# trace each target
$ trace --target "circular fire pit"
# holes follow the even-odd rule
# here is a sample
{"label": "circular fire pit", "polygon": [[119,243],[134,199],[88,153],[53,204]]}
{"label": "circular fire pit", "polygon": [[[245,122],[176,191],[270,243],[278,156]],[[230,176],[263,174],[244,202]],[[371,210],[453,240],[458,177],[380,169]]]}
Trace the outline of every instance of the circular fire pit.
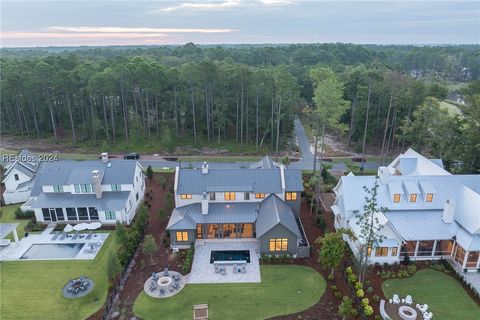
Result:
{"label": "circular fire pit", "polygon": [[164,277],[160,277],[157,282],[160,287],[167,287],[171,284],[173,280],[172,278],[167,276],[162,276]]}
{"label": "circular fire pit", "polygon": [[94,287],[94,283],[92,279],[85,277],[81,277],[69,280],[62,289],[63,297],[71,299],[83,297],[92,291]]}
{"label": "circular fire pit", "polygon": [[399,306],[398,314],[402,320],[415,320],[417,317],[417,311],[411,307],[403,305],[405,306]]}

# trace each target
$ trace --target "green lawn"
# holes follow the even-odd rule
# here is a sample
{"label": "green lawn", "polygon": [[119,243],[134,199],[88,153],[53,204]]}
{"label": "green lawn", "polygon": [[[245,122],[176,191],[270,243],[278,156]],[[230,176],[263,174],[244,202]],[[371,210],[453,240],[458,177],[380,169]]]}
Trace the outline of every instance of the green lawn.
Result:
{"label": "green lawn", "polygon": [[158,299],[152,298],[142,292],[134,303],[134,313],[143,319],[192,319],[193,305],[207,303],[209,307],[209,319],[227,319],[231,320],[240,319],[265,319],[270,317],[298,312],[306,309],[318,302],[326,288],[326,283],[322,276],[314,270],[308,267],[291,265],[285,266],[261,266],[261,283],[241,284],[189,284],[178,295],[165,299]]}
{"label": "green lawn", "polygon": [[[24,234],[24,228],[27,224],[29,220],[30,219],[22,219],[20,220],[16,219],[15,215],[14,213],[17,208],[21,206],[21,204],[16,204],[14,205],[10,205],[1,207],[0,209],[2,213],[0,220],[1,223],[20,223],[17,227],[17,232],[19,239],[23,238]],[[10,233],[7,239],[13,240],[13,233]]]}
{"label": "green lawn", "polygon": [[446,101],[442,101],[440,104],[440,107],[445,109],[447,110],[449,115],[453,117],[456,115],[461,115],[462,113],[460,109],[455,105],[452,103]]}
{"label": "green lawn", "polygon": [[408,294],[412,295],[414,302],[428,305],[436,320],[450,320],[454,319],[471,320],[478,320],[480,313],[480,306],[473,300],[468,295],[457,281],[452,277],[441,272],[430,269],[419,270],[413,277],[405,279],[391,279],[384,282],[382,288],[387,298],[391,298],[395,292],[403,297]]}
{"label": "green lawn", "polygon": [[[107,297],[107,279],[106,268],[109,252],[117,249],[113,232],[108,238],[95,260],[70,261],[24,261],[4,262],[0,263],[0,319],[4,320],[13,319],[47,319],[51,320],[58,319],[83,319],[100,309]],[[71,279],[83,275],[93,279],[95,283],[93,291],[83,298],[71,300],[63,298],[61,291],[66,282]]]}

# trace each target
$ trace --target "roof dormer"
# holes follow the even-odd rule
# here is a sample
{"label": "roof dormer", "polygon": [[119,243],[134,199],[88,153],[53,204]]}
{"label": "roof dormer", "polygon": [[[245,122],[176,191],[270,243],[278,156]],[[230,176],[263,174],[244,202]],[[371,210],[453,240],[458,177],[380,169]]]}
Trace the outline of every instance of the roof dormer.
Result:
{"label": "roof dormer", "polygon": [[413,180],[406,180],[402,182],[407,195],[408,199],[409,202],[413,203],[417,202],[418,195],[420,194],[420,191],[417,185],[417,182]]}
{"label": "roof dormer", "polygon": [[425,201],[425,202],[429,203],[433,202],[434,198],[435,193],[436,195],[436,190],[431,181],[427,180],[421,180],[419,181],[421,192],[422,192],[422,196]]}
{"label": "roof dormer", "polygon": [[390,194],[391,200],[392,201],[395,203],[399,203],[401,199],[401,197],[404,193],[403,189],[401,185],[398,181],[392,181],[388,182],[388,189]]}

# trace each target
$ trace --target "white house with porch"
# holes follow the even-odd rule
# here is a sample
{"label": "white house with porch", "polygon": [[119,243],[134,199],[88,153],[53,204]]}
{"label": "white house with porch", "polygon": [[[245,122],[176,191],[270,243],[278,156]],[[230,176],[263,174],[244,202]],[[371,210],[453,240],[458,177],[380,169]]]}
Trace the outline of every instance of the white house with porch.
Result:
{"label": "white house with porch", "polygon": [[142,171],[142,166],[135,160],[108,160],[107,156],[101,160],[79,161],[69,160],[60,160],[52,162],[43,162],[41,171],[37,175],[32,188],[30,198],[21,207],[22,211],[34,210],[37,221],[42,222],[55,222],[74,223],[94,221],[98,221],[104,224],[114,224],[118,221],[128,225],[134,218],[136,211],[144,196],[145,190],[145,177]]}
{"label": "white house with porch", "polygon": [[389,263],[400,262],[407,254],[411,260],[422,260],[448,258],[458,267],[470,271],[477,271],[480,267],[480,175],[453,175],[443,169],[441,162],[430,160],[410,149],[400,155],[389,165],[378,169],[378,176],[356,176],[352,174],[342,177],[334,190],[336,199],[332,209],[335,216],[335,228],[350,228],[356,236],[356,240],[346,239],[354,254],[358,255],[359,249],[363,244],[359,238],[360,230],[357,215],[364,210],[365,198],[364,186],[370,189],[374,186],[376,179],[379,185],[377,199],[379,207],[384,207],[388,209],[385,213],[377,212],[378,224],[376,228],[383,237],[383,241],[375,244],[368,250],[370,263]]}

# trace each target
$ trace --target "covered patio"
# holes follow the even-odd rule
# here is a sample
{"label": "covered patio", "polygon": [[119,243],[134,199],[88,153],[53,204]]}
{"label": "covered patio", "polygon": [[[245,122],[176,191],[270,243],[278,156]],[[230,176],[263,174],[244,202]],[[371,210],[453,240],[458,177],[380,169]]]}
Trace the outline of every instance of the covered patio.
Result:
{"label": "covered patio", "polygon": [[6,239],[5,239],[9,234],[13,232],[13,234],[15,245],[19,242],[18,234],[16,229],[19,224],[17,223],[1,223],[0,226],[0,247],[5,247],[10,245],[11,241],[12,240]]}
{"label": "covered patio", "polygon": [[[189,277],[188,283],[253,283],[261,281],[260,274],[258,251],[256,239],[230,239],[226,240],[214,239],[198,239],[195,244],[195,252],[191,270]],[[234,261],[211,263],[211,255],[212,251],[249,251],[250,255],[250,262],[242,261]],[[240,267],[245,265],[245,272],[240,272],[234,270],[235,266]],[[220,272],[216,271],[216,264],[225,270],[225,272]]]}

